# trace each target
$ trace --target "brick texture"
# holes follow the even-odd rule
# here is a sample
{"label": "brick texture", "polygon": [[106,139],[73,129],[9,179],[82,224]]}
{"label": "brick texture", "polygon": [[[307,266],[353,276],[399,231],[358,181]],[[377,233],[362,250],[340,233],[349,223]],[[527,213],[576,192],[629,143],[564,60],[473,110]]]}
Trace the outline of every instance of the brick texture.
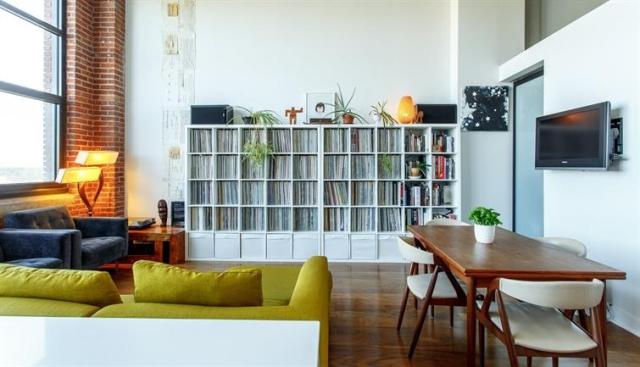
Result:
{"label": "brick texture", "polygon": [[[78,150],[113,150],[121,153],[115,166],[103,167],[105,185],[93,211],[95,216],[121,216],[125,213],[124,158],[125,135],[124,114],[124,58],[125,0],[67,0],[67,110],[66,133],[66,167],[74,166],[74,160]],[[86,208],[76,195],[76,201],[68,207],[74,215],[86,215]],[[96,185],[92,183],[89,187],[91,196]],[[78,193],[74,185],[71,189],[73,195]]]}

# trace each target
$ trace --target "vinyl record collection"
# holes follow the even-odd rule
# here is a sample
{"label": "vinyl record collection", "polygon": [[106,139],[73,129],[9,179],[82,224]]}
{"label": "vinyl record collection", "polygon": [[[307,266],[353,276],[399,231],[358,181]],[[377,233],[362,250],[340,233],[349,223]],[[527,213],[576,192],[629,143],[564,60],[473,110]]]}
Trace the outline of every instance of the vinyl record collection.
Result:
{"label": "vinyl record collection", "polygon": [[325,205],[336,206],[344,206],[348,205],[348,182],[325,182],[325,190],[324,195],[325,201]]}
{"label": "vinyl record collection", "polygon": [[341,155],[330,155],[324,157],[324,174],[326,179],[346,179],[349,177],[348,172],[348,157]]}
{"label": "vinyl record collection", "polygon": [[238,209],[236,208],[225,208],[216,208],[215,215],[215,229],[219,231],[234,231],[238,229],[237,223]]}
{"label": "vinyl record collection", "polygon": [[275,181],[276,182],[268,182],[267,191],[267,205],[291,205],[291,182]]}
{"label": "vinyl record collection", "polygon": [[318,227],[317,208],[294,208],[294,231],[317,231]]}
{"label": "vinyl record collection", "polygon": [[318,182],[293,182],[293,191],[294,205],[304,206],[307,205],[317,205],[317,188]]}
{"label": "vinyl record collection", "polygon": [[238,130],[234,129],[221,129],[217,131],[216,142],[216,151],[220,153],[234,153],[239,151],[238,142]]}
{"label": "vinyl record collection", "polygon": [[195,179],[213,179],[213,160],[211,155],[192,155],[190,158],[190,178]]}
{"label": "vinyl record collection", "polygon": [[356,232],[375,232],[375,208],[356,208],[352,209],[351,216],[351,231]]}
{"label": "vinyl record collection", "polygon": [[265,164],[263,163],[257,165],[250,161],[250,160],[243,157],[242,166],[242,179],[263,179],[265,175],[264,170],[265,172]]}
{"label": "vinyl record collection", "polygon": [[379,182],[378,201],[378,206],[399,206],[404,205],[404,184],[401,182]]}
{"label": "vinyl record collection", "polygon": [[401,141],[401,130],[397,128],[388,128],[384,129],[378,129],[378,152],[399,152],[402,150]]}
{"label": "vinyl record collection", "polygon": [[242,182],[242,205],[264,205],[264,183],[259,181],[253,182],[248,182],[244,181],[246,182]]}
{"label": "vinyl record collection", "polygon": [[216,205],[238,205],[238,187],[236,181],[224,181],[216,183]]}
{"label": "vinyl record collection", "polygon": [[203,129],[192,129],[189,136],[190,152],[203,153],[212,153],[212,131]]}
{"label": "vinyl record collection", "polygon": [[397,232],[402,229],[401,220],[400,209],[392,208],[380,208],[379,211],[379,231],[384,232]]}
{"label": "vinyl record collection", "polygon": [[391,160],[391,165],[390,170],[386,169],[382,162],[383,156],[379,154],[378,159],[378,175],[380,179],[400,179],[402,175],[401,155],[383,155]]}
{"label": "vinyl record collection", "polygon": [[264,231],[264,208],[242,208],[242,230],[249,231]]}
{"label": "vinyl record collection", "polygon": [[290,130],[286,129],[270,129],[268,132],[269,137],[269,141],[271,145],[274,152],[291,152],[291,137]]}
{"label": "vinyl record collection", "polygon": [[352,157],[352,174],[351,179],[375,179],[375,155],[357,155]]}
{"label": "vinyl record collection", "polygon": [[237,155],[217,155],[216,158],[216,179],[237,179]]}
{"label": "vinyl record collection", "polygon": [[317,140],[317,131],[309,129],[302,129],[298,130],[293,130],[293,151],[299,153],[315,153],[318,151]]}
{"label": "vinyl record collection", "polygon": [[352,205],[362,206],[371,205],[375,205],[375,182],[371,181],[372,182],[367,181],[365,182],[352,182]]}
{"label": "vinyl record collection", "polygon": [[290,216],[291,210],[290,208],[268,208],[268,231],[291,231],[291,226],[290,224],[291,220]]}
{"label": "vinyl record collection", "polygon": [[370,152],[374,152],[374,129],[357,128],[359,129],[351,129],[351,152],[363,152],[367,153]]}
{"label": "vinyl record collection", "polygon": [[342,232],[347,231],[347,222],[348,208],[326,208],[324,212],[324,230],[331,232]]}
{"label": "vinyl record collection", "polygon": [[293,163],[294,179],[317,179],[317,156],[313,155],[297,155],[293,157]]}
{"label": "vinyl record collection", "polygon": [[290,165],[290,156],[276,155],[268,159],[269,172],[268,178],[273,179],[287,179],[291,178]]}
{"label": "vinyl record collection", "polygon": [[190,202],[195,205],[210,205],[212,202],[212,182],[200,181],[193,181],[189,183],[190,189]]}
{"label": "vinyl record collection", "polygon": [[326,129],[324,133],[324,148],[325,152],[348,152],[347,137],[347,130],[341,129]]}
{"label": "vinyl record collection", "polygon": [[213,216],[213,212],[211,207],[190,207],[190,229],[193,231],[208,231],[212,230]]}
{"label": "vinyl record collection", "polygon": [[265,141],[265,131],[261,129],[247,129],[243,130],[243,145],[249,143],[264,143]]}

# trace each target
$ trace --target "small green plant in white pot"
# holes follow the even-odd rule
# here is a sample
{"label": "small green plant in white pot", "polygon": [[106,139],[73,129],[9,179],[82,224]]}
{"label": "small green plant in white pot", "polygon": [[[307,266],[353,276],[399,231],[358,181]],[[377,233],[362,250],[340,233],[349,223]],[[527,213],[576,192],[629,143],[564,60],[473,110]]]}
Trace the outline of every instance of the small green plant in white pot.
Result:
{"label": "small green plant in white pot", "polygon": [[502,224],[499,218],[500,214],[493,209],[482,207],[477,207],[471,211],[468,218],[474,223],[474,233],[477,242],[489,244],[494,242],[495,236],[495,227]]}

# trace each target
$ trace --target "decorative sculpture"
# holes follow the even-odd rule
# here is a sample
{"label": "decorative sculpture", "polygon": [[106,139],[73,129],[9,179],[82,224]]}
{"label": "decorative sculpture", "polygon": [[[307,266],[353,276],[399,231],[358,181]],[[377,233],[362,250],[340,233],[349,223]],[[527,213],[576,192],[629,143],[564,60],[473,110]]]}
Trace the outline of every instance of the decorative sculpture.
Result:
{"label": "decorative sculpture", "polygon": [[415,123],[423,123],[424,117],[424,112],[422,111],[418,111],[416,118]]}
{"label": "decorative sculpture", "polygon": [[285,110],[285,117],[288,117],[289,119],[289,123],[292,124],[296,124],[297,122],[297,115],[298,113],[302,113],[304,109],[302,107],[299,109],[294,108],[296,107],[291,107],[291,109],[289,109]]}
{"label": "decorative sculpture", "polygon": [[163,227],[167,225],[168,211],[168,205],[166,200],[162,199],[158,201],[158,212],[161,223]]}

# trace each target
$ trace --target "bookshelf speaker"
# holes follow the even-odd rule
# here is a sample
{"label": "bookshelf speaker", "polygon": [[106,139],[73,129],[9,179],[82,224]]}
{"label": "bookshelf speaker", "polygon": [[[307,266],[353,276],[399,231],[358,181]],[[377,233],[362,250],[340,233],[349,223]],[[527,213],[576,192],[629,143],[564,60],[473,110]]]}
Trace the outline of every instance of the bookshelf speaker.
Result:
{"label": "bookshelf speaker", "polygon": [[233,107],[229,105],[193,105],[191,108],[191,124],[197,125],[202,124],[228,124],[233,118]]}
{"label": "bookshelf speaker", "polygon": [[417,107],[418,111],[423,113],[423,123],[430,124],[457,124],[457,104],[418,104]]}

